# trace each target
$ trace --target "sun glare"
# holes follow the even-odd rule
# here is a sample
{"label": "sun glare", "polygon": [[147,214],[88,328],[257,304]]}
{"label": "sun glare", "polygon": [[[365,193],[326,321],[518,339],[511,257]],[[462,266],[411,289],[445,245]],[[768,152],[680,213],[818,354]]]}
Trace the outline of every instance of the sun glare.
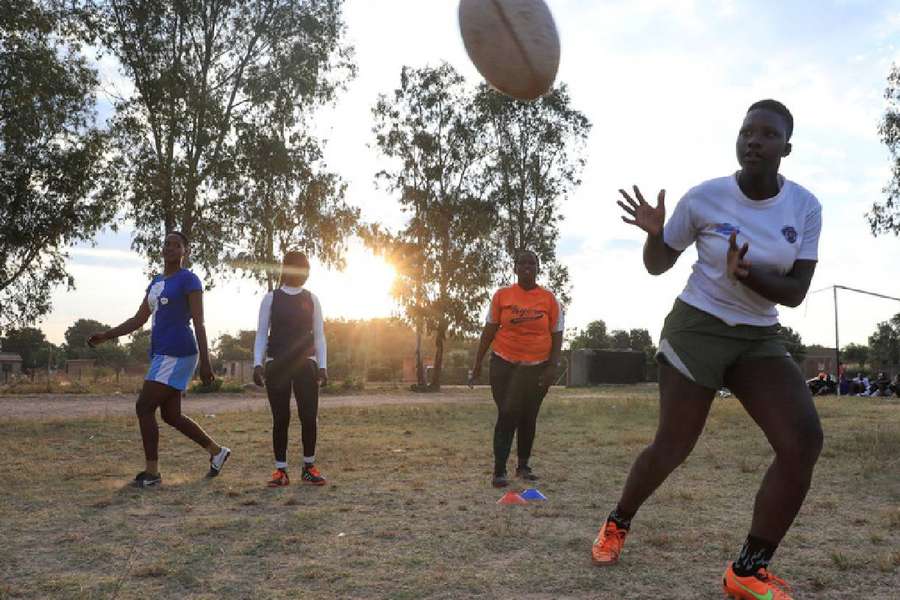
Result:
{"label": "sun glare", "polygon": [[320,275],[310,279],[309,286],[320,298],[326,318],[367,319],[377,317],[389,317],[395,312],[396,304],[390,293],[396,274],[394,268],[383,259],[362,247],[354,246],[348,252],[344,271],[324,271]]}

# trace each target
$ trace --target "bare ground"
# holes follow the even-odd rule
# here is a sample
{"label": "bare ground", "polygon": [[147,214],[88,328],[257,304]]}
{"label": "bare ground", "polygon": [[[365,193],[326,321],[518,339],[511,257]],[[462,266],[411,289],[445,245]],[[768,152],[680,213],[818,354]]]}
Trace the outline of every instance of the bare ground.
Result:
{"label": "bare ground", "polygon": [[[547,503],[518,507],[497,506],[498,492],[489,486],[490,436],[495,411],[486,389],[447,391],[434,397],[409,394],[327,397],[320,418],[319,463],[331,483],[322,489],[298,485],[272,491],[263,485],[271,467],[271,424],[263,397],[190,398],[187,410],[211,433],[236,451],[220,478],[204,481],[204,453],[168,427],[161,427],[162,489],[139,492],[125,485],[141,465],[139,436],[131,412],[134,398],[6,398],[0,411],[0,600],[24,598],[96,599],[481,598],[720,599],[719,579],[726,561],[735,556],[746,531],[756,489],[772,455],[763,437],[733,398],[717,401],[697,448],[638,514],[620,566],[601,570],[590,565],[589,548],[598,524],[613,505],[635,454],[652,436],[656,420],[655,390],[651,387],[552,390],[540,417],[534,462]],[[774,569],[794,584],[797,599],[895,600],[900,570],[900,405],[881,399],[817,399],[827,440],[806,505],[777,553]],[[95,407],[89,416],[59,418],[58,412],[81,403]],[[51,418],[24,418],[19,405],[37,402]],[[290,461],[296,465],[297,423],[292,424]]]}

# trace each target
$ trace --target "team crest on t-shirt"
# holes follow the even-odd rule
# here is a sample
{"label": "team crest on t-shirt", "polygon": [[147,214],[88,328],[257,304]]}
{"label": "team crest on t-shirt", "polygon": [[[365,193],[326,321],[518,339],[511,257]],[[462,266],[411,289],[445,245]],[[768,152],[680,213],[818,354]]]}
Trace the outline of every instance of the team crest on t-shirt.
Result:
{"label": "team crest on t-shirt", "polygon": [[781,231],[782,234],[788,242],[792,244],[796,242],[797,238],[797,232],[795,228],[791,226],[785,226]]}

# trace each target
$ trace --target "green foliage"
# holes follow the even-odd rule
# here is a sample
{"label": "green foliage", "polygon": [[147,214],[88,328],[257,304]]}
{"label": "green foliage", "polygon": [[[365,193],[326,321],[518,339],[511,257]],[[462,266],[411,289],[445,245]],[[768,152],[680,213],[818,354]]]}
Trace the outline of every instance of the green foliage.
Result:
{"label": "green foliage", "polygon": [[613,349],[631,349],[631,340],[628,332],[624,330],[613,330],[609,335],[609,341]]}
{"label": "green foliage", "polygon": [[609,348],[611,344],[607,331],[606,325],[603,320],[596,320],[591,322],[582,330],[578,331],[569,346],[570,350],[583,349],[600,349]]}
{"label": "green foliage", "polygon": [[[178,228],[191,239],[191,260],[206,271],[209,285],[215,272],[228,267],[228,260],[272,261],[280,249],[267,236],[285,227],[278,245],[297,245],[321,251],[327,262],[340,257],[340,241],[355,214],[342,204],[343,187],[315,163],[320,155],[319,143],[302,133],[310,128],[311,110],[333,101],[337,92],[354,72],[349,48],[343,44],[342,0],[225,0],[201,3],[183,1],[97,0],[87,20],[98,44],[114,55],[135,87],[135,95],[118,100],[111,128],[114,163],[103,180],[105,192],[121,201],[137,228],[133,247],[153,260],[157,255],[162,232]],[[303,240],[319,225],[325,231],[320,242]]]}
{"label": "green foliage", "polygon": [[[32,327],[27,327],[20,329],[8,331],[0,341],[0,350],[19,354],[21,356],[23,369],[33,369],[41,366],[47,368],[47,348],[51,345],[46,339],[42,331]],[[42,348],[46,351],[41,353]]]}
{"label": "green foliage", "polygon": [[900,312],[888,321],[879,323],[876,330],[868,339],[869,353],[868,357],[870,366],[877,370],[887,370],[900,366]]}
{"label": "green foliage", "polygon": [[91,319],[78,319],[65,331],[65,353],[67,358],[74,359],[95,359],[97,367],[109,367],[115,370],[123,369],[129,361],[129,352],[120,344],[118,339],[109,340],[99,345],[95,348],[90,348],[87,344],[87,340],[91,335],[108,330],[110,326]]}
{"label": "green foliage", "polygon": [[128,360],[133,364],[145,364],[149,362],[151,345],[151,328],[143,328],[132,333],[127,348]]}
{"label": "green foliage", "polygon": [[580,175],[585,165],[586,143],[591,124],[584,114],[572,108],[566,85],[558,86],[534,102],[519,101],[495,91],[486,84],[480,84],[473,106],[477,112],[476,126],[483,134],[485,161],[483,168],[483,184],[489,188],[489,198],[498,211],[498,238],[503,248],[496,266],[500,281],[509,281],[516,252],[528,248],[539,256],[542,270],[547,274],[548,285],[564,305],[571,301],[568,269],[556,259],[556,247],[561,219],[560,206],[581,182]]}
{"label": "green foliage", "polygon": [[882,141],[887,147],[893,160],[891,180],[883,190],[886,195],[884,200],[875,202],[867,216],[873,235],[892,232],[896,235],[900,235],[900,66],[893,64],[887,78],[888,84],[884,95],[887,102],[887,109],[878,130]]}
{"label": "green foliage", "polygon": [[252,330],[240,330],[236,336],[228,334],[222,334],[217,340],[215,344],[215,353],[218,359],[228,361],[240,361],[252,359],[256,332]]}
{"label": "green foliage", "polygon": [[869,346],[852,343],[844,347],[841,352],[841,359],[844,364],[856,365],[860,368],[865,368],[869,355]]}
{"label": "green foliage", "polygon": [[210,393],[242,393],[244,390],[242,386],[236,383],[226,382],[223,379],[215,378],[210,385],[205,385],[199,380],[193,382],[188,390],[191,393],[205,394]]}
{"label": "green foliage", "polygon": [[807,350],[803,343],[800,334],[789,327],[781,326],[780,333],[784,340],[786,349],[790,354],[794,361],[801,365],[803,364],[807,353]]}
{"label": "green foliage", "polygon": [[368,244],[388,257],[398,274],[393,292],[403,308],[404,316],[422,332],[433,335],[436,344],[432,388],[439,388],[445,339],[454,333],[474,333],[480,326],[479,314],[488,301],[488,289],[495,275],[492,267],[496,264],[492,239],[495,229],[496,213],[477,174],[484,153],[472,98],[463,78],[447,63],[435,68],[402,68],[400,86],[391,97],[381,95],[373,110],[376,148],[391,164],[377,177],[398,199],[409,218],[402,230],[393,234],[373,225],[364,234]]}
{"label": "green foliage", "polygon": [[97,230],[111,219],[115,208],[107,199],[91,194],[100,167],[104,138],[92,125],[96,75],[67,36],[67,14],[47,8],[61,5],[30,0],[7,0],[0,11],[0,328],[28,325],[50,310],[51,289],[62,283],[72,288],[75,282],[65,267],[66,249],[72,243],[91,239]]}
{"label": "green foliage", "polygon": [[[66,349],[67,354],[69,358],[96,358],[95,349],[88,348],[87,340],[91,335],[111,329],[111,326],[92,319],[78,319],[68,328],[64,334]],[[110,345],[117,345],[120,343],[116,338],[103,343]]]}

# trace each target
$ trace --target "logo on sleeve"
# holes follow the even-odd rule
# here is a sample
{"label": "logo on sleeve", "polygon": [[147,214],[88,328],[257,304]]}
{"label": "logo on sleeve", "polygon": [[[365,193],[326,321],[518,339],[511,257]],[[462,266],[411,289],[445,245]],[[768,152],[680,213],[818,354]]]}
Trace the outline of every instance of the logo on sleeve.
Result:
{"label": "logo on sleeve", "polygon": [[785,226],[781,231],[782,234],[787,241],[792,244],[796,242],[797,238],[797,232],[794,227],[790,226]]}

